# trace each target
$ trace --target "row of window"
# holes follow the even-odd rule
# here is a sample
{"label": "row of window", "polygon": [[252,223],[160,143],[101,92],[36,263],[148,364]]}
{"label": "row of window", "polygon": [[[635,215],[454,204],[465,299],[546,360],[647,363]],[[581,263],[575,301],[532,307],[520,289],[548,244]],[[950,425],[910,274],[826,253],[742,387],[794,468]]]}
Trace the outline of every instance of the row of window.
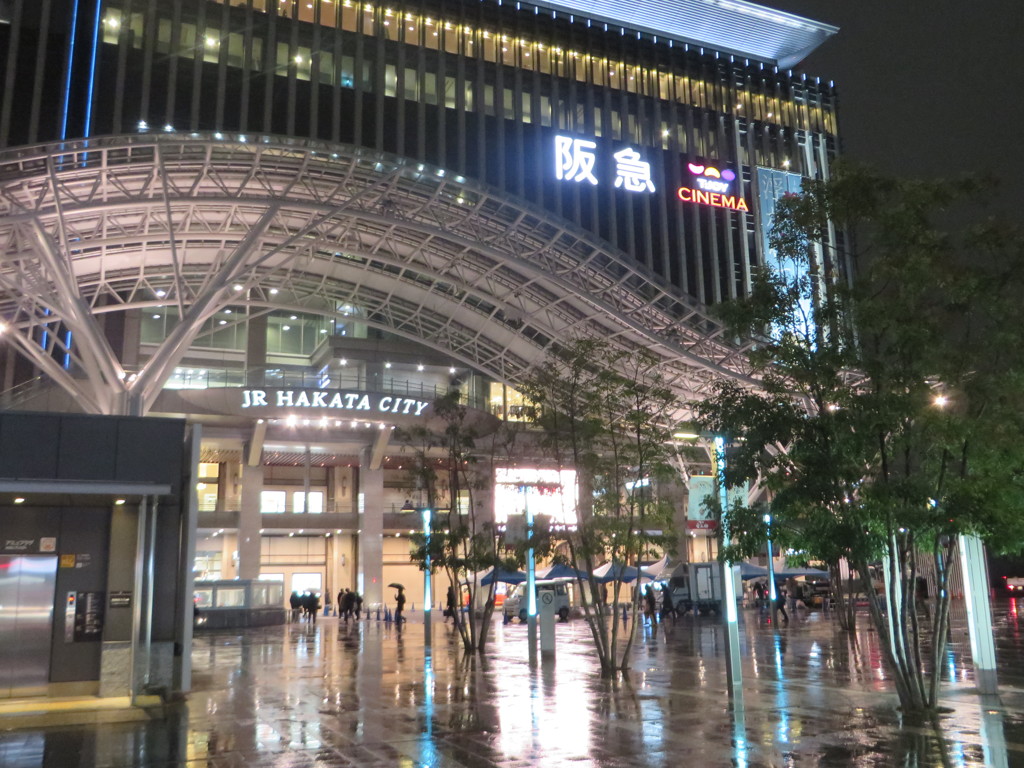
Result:
{"label": "row of window", "polygon": [[[722,60],[702,66],[699,75],[668,71],[541,43],[537,41],[371,5],[348,2],[323,5],[304,2],[296,6],[296,19],[366,36],[381,35],[387,41],[447,53],[592,85],[808,130],[822,129],[835,134],[835,116],[810,86],[780,81],[742,71]],[[351,55],[337,55],[322,41],[318,48],[277,40],[273,57],[267,57],[263,40],[252,35],[248,53],[244,29],[224,31],[209,17],[200,31],[194,23],[180,23],[176,30],[170,19],[157,19],[156,51],[186,57],[201,56],[205,62],[217,63],[223,54],[229,66],[285,74],[293,70],[296,78],[352,88],[358,76],[364,89],[372,82],[370,61],[365,61],[357,74]],[[103,18],[104,42],[122,43],[141,49],[145,38],[145,15],[136,11],[123,15],[120,9],[111,7]],[[410,81],[402,91],[406,98],[415,99],[438,93],[437,83]],[[278,5],[279,16],[292,16],[292,5],[287,2]],[[347,49],[354,48],[352,36],[345,36]]]}

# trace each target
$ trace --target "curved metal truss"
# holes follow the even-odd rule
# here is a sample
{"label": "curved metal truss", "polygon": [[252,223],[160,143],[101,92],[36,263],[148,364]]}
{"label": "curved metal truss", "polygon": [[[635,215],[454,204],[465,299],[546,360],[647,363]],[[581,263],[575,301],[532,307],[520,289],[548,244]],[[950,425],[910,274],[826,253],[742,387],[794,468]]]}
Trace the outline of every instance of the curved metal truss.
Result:
{"label": "curved metal truss", "polygon": [[[682,402],[699,397],[716,377],[749,378],[744,350],[728,341],[703,307],[592,235],[529,204],[440,169],[356,147],[270,137],[170,134],[111,137],[0,152],[0,315],[19,350],[92,413],[146,413],[208,318],[228,306],[247,305],[250,314],[290,308],[334,317],[345,304],[365,309],[364,322],[438,350],[513,386],[554,345],[576,336],[598,336],[628,349],[642,347],[653,351]],[[136,369],[126,371],[106,340],[100,319],[104,314],[173,304],[181,318],[155,353]],[[67,349],[57,327],[71,331],[75,342]],[[57,360],[69,355],[67,370]]]}

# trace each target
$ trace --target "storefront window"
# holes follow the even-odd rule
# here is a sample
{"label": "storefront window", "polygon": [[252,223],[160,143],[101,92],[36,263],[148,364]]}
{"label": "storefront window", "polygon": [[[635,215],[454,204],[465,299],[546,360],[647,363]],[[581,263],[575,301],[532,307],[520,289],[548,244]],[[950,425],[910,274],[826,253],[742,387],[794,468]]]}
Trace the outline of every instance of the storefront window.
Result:
{"label": "storefront window", "polygon": [[261,492],[261,504],[260,511],[264,514],[278,514],[286,512],[287,493],[284,491],[265,490]]}

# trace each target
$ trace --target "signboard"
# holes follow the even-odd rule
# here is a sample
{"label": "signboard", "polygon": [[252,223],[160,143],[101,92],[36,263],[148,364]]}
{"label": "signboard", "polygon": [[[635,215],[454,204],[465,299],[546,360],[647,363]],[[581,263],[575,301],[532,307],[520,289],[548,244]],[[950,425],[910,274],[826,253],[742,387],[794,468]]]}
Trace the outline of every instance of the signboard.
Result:
{"label": "signboard", "polygon": [[742,195],[732,194],[733,184],[737,177],[735,172],[727,168],[719,170],[716,166],[696,163],[687,163],[685,170],[691,175],[690,186],[681,186],[677,191],[677,196],[681,201],[745,212],[750,211]]}
{"label": "signboard", "polygon": [[[781,258],[779,253],[770,247],[770,236],[779,200],[789,196],[798,195],[802,192],[803,177],[798,174],[771,168],[757,167],[757,178],[759,209],[759,225],[764,265],[769,267],[785,279],[788,284],[794,285],[807,276],[809,266],[805,263]],[[810,297],[802,297],[799,302],[799,308],[794,310],[792,321],[795,331],[807,337],[813,337],[813,326],[810,321],[813,315]],[[812,243],[812,247],[819,251],[817,255],[820,261],[823,255],[818,244]],[[778,337],[780,332],[777,328],[772,335]]]}
{"label": "signboard", "polygon": [[325,410],[337,414],[347,412],[353,415],[390,414],[420,416],[431,402],[414,398],[371,393],[316,389],[242,389],[241,394],[241,409],[248,410],[274,409]]}
{"label": "signboard", "polygon": [[609,164],[606,156],[603,163],[598,163],[598,143],[593,140],[557,134],[554,138],[556,178],[562,181],[600,186],[599,176],[613,179],[613,187],[632,193],[654,193],[656,189],[652,177],[651,166],[637,150],[629,146],[610,154],[615,166],[606,172]]}
{"label": "signboard", "polygon": [[127,608],[131,606],[132,594],[132,590],[122,590],[120,591],[111,591],[109,597],[109,608]]}
{"label": "signboard", "polygon": [[68,592],[67,597],[65,616],[65,642],[97,642],[101,640],[104,620],[104,592],[99,591],[93,592]]}
{"label": "signboard", "polygon": [[710,476],[694,475],[690,477],[687,505],[687,516],[686,525],[688,531],[712,531],[717,530],[718,522],[713,515],[703,504],[706,497],[714,495],[714,478]]}
{"label": "signboard", "polygon": [[[614,152],[600,147],[595,139],[559,134],[554,136],[555,177],[559,181],[595,187],[610,183],[628,193],[656,193],[651,164],[639,151],[629,146]],[[684,176],[689,175],[688,181],[676,191],[677,198],[683,202],[744,212],[750,212],[744,196],[735,191],[737,176],[736,171],[705,163],[688,162],[683,169]]]}
{"label": "signboard", "polygon": [[[714,514],[705,507],[704,501],[707,497],[717,495],[715,476],[695,475],[690,478],[687,506],[687,518],[686,523],[688,531],[704,531],[709,532],[718,530],[719,523]],[[746,488],[741,485],[728,489],[728,504],[733,507],[736,503],[746,505],[748,496]]]}

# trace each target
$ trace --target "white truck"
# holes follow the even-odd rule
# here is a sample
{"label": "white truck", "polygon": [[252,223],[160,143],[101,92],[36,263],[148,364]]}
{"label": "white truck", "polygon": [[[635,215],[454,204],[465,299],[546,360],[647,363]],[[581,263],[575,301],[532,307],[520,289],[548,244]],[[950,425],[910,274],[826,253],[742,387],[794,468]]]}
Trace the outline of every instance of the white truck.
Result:
{"label": "white truck", "polygon": [[722,607],[722,565],[717,562],[681,563],[672,573],[669,583],[674,608],[681,614],[691,610],[696,614],[721,613]]}
{"label": "white truck", "polygon": [[[541,580],[536,582],[536,588],[538,596],[538,614],[540,610],[540,596],[545,593],[552,594],[554,598],[554,613],[562,621],[566,621],[570,613],[570,598],[567,586],[564,581],[545,581]],[[503,612],[506,617],[511,618],[517,617],[523,622],[527,621],[526,583],[514,586],[506,596],[503,606]]]}

